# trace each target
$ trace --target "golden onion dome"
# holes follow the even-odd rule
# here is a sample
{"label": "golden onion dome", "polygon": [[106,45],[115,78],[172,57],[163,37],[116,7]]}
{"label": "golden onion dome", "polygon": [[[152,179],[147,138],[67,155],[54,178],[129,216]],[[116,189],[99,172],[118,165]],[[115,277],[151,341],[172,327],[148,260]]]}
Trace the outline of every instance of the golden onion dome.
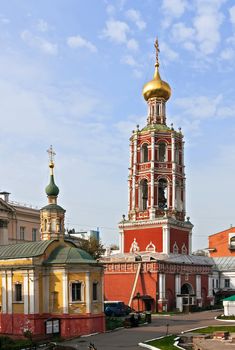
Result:
{"label": "golden onion dome", "polygon": [[150,81],[144,85],[142,93],[146,101],[150,98],[156,97],[158,98],[162,98],[166,100],[170,99],[171,93],[171,88],[169,84],[161,79],[159,71],[159,67],[158,54],[159,52],[158,41],[157,39],[155,43],[156,53],[156,58],[155,69],[154,78]]}

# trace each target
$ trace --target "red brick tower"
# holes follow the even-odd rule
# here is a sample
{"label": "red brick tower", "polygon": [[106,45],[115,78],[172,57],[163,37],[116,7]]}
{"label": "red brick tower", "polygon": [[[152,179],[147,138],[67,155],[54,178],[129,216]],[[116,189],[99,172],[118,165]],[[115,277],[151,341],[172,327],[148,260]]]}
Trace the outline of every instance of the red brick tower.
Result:
{"label": "red brick tower", "polygon": [[129,198],[128,209],[128,221],[124,216],[119,226],[120,232],[120,244],[122,252],[153,251],[157,252],[187,254],[191,254],[191,235],[193,226],[190,222],[188,217],[185,222],[185,184],[184,161],[184,145],[183,136],[180,129],[176,132],[171,124],[169,128],[166,123],[166,103],[171,94],[171,89],[169,85],[160,78],[158,55],[159,51],[158,46],[158,40],[155,44],[156,52],[156,58],[154,78],[143,87],[143,96],[147,102],[148,108],[147,124],[144,128],[140,130],[138,125],[134,131],[130,139],[130,163],[128,183],[129,183],[128,194]]}

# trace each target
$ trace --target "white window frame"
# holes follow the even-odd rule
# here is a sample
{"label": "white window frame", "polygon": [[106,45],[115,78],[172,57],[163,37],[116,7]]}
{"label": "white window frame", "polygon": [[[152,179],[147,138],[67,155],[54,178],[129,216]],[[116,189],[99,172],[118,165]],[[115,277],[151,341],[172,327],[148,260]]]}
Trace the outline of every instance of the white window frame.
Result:
{"label": "white window frame", "polygon": [[[96,280],[92,282],[92,301],[94,302],[98,302],[99,300],[99,289],[98,288],[99,282]],[[93,287],[95,284],[96,286],[96,290],[97,298],[95,299],[94,300]]]}
{"label": "white window frame", "polygon": [[[14,282],[13,285],[13,289],[14,303],[19,303],[19,304],[24,302],[24,296],[23,287],[23,283],[21,282]],[[16,288],[18,287],[15,287],[20,285],[21,287],[21,300],[16,300]]]}
{"label": "white window frame", "polygon": [[[70,281],[69,287],[70,303],[74,304],[75,303],[84,303],[84,299],[85,295],[84,290],[84,281],[78,280],[72,280],[74,281]],[[72,300],[72,284],[75,284],[80,283],[81,285],[81,300]]]}

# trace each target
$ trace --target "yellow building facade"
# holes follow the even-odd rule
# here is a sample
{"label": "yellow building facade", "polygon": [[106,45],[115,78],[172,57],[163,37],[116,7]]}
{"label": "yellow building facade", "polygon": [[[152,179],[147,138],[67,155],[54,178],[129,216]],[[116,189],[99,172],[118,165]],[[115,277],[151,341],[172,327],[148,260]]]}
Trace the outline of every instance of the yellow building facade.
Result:
{"label": "yellow building facade", "polygon": [[21,334],[28,329],[33,335],[58,334],[64,337],[69,337],[104,331],[103,296],[103,266],[99,264],[86,252],[78,248],[72,243],[64,239],[64,218],[65,210],[56,203],[59,190],[54,181],[54,163],[51,156],[50,165],[50,182],[46,189],[49,204],[41,209],[41,240],[37,242],[31,242],[1,246],[0,251],[0,299],[1,303],[0,324],[0,334]]}

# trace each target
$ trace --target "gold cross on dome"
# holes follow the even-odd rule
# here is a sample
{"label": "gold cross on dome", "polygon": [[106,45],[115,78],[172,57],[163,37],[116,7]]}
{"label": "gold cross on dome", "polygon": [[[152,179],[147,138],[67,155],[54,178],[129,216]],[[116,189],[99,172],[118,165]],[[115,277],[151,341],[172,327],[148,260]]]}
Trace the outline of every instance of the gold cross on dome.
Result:
{"label": "gold cross on dome", "polygon": [[53,163],[54,159],[54,157],[56,154],[54,150],[53,149],[52,144],[49,149],[48,148],[47,152],[49,156],[49,159],[50,163]]}
{"label": "gold cross on dome", "polygon": [[160,51],[159,46],[158,39],[157,37],[154,45],[156,50],[156,65],[160,66],[159,65],[159,53]]}

